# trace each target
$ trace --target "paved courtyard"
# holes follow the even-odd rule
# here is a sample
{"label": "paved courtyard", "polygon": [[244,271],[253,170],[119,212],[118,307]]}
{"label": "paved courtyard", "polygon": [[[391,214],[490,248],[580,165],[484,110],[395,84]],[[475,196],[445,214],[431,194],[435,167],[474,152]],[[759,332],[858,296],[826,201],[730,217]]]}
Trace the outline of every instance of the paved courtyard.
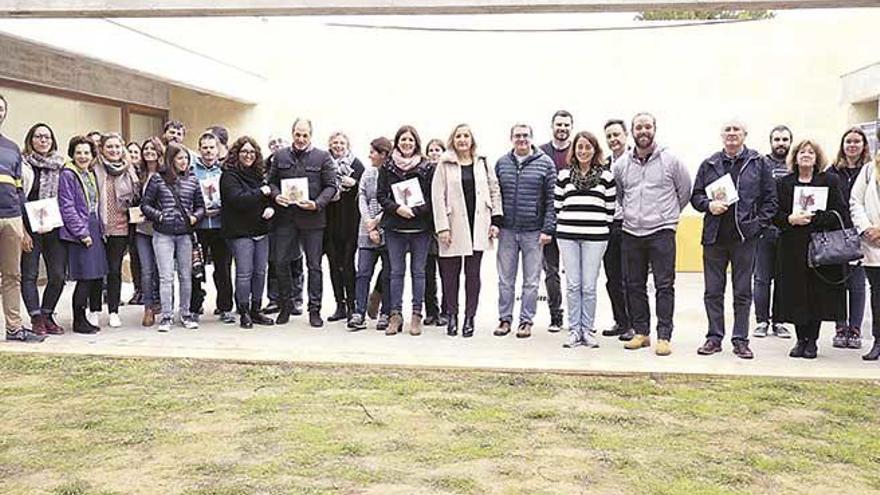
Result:
{"label": "paved courtyard", "polygon": [[[0,344],[0,352],[19,352],[217,359],[241,361],[282,361],[306,363],[416,367],[568,372],[593,374],[668,373],[783,376],[788,377],[880,379],[880,364],[864,362],[860,357],[865,351],[832,349],[833,324],[824,323],[817,360],[790,359],[786,354],[794,342],[773,337],[751,340],[755,359],[748,362],[732,355],[729,340],[724,343],[724,352],[710,356],[698,356],[696,350],[705,338],[706,323],[702,300],[702,273],[681,273],[677,275],[675,327],[672,341],[673,355],[666,357],[657,357],[651,348],[628,352],[616,338],[599,337],[600,349],[562,349],[565,333],[550,334],[546,329],[550,319],[545,302],[540,302],[533,335],[530,339],[517,339],[512,335],[502,338],[491,335],[497,321],[497,277],[493,262],[483,262],[483,287],[475,337],[468,339],[445,336],[445,328],[427,327],[422,336],[414,337],[406,333],[390,337],[374,330],[375,322],[371,321],[367,330],[351,333],[343,322],[327,323],[320,329],[309,328],[306,316],[294,317],[288,325],[241,330],[237,325],[223,325],[211,313],[214,307],[213,292],[206,301],[206,313],[198,330],[189,331],[178,326],[165,335],[141,326],[142,307],[125,305],[119,312],[125,326],[117,329],[104,328],[98,335],[54,335],[41,345]],[[604,289],[604,278],[601,282],[597,315],[598,328],[607,328],[612,322],[610,307]],[[59,306],[60,323],[69,330],[71,324],[69,304],[73,284],[69,282]],[[335,309],[329,278],[325,272],[324,318]],[[867,335],[865,347],[871,345],[869,316],[864,325]],[[727,328],[733,324],[728,293]],[[132,287],[127,283],[123,289],[124,300],[131,294]],[[409,295],[405,295],[404,312],[408,312]]]}

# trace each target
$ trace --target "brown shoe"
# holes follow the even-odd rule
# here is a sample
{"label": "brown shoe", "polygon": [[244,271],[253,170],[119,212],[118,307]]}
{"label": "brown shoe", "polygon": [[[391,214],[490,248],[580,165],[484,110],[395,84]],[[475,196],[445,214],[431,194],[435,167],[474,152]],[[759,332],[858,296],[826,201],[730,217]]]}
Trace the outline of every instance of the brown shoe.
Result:
{"label": "brown shoe", "polygon": [[410,335],[415,336],[421,335],[422,331],[422,316],[417,313],[413,313],[411,317],[410,329],[409,330]]}
{"label": "brown shoe", "polygon": [[388,326],[385,331],[385,335],[395,335],[401,331],[402,325],[402,318],[399,312],[393,312],[389,318]]}
{"label": "brown shoe", "polygon": [[31,332],[39,336],[46,336],[47,332],[44,315],[35,315],[31,317],[31,321],[32,327]]}
{"label": "brown shoe", "polygon": [[528,338],[531,336],[531,332],[532,324],[527,322],[525,322],[520,324],[516,333],[516,338]]}
{"label": "brown shoe", "polygon": [[498,326],[493,332],[495,336],[505,336],[510,333],[511,329],[511,324],[507,321],[501,321]]}
{"label": "brown shoe", "polygon": [[44,316],[44,320],[46,332],[51,335],[61,335],[65,333],[64,329],[56,323],[51,315],[46,315],[48,316]]}
{"label": "brown shoe", "polygon": [[749,347],[747,342],[742,341],[738,341],[733,343],[733,353],[737,356],[743,359],[753,359],[754,355]]}
{"label": "brown shoe", "polygon": [[155,323],[155,315],[154,311],[152,307],[147,306],[144,310],[144,313],[142,321],[142,326],[147,327],[152,327]]}
{"label": "brown shoe", "polygon": [[720,344],[714,340],[708,338],[703,345],[697,351],[699,355],[709,355],[721,352],[722,348]]}
{"label": "brown shoe", "polygon": [[376,319],[378,315],[379,310],[382,299],[382,294],[374,291],[369,294],[367,309],[367,314],[370,319]]}

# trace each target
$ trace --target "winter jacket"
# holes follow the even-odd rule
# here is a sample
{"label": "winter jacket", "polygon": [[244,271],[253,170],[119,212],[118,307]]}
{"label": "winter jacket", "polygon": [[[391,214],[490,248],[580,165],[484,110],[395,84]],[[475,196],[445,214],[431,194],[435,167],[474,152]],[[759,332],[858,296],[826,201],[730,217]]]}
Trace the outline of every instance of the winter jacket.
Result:
{"label": "winter jacket", "polygon": [[[360,223],[360,214],[358,206],[358,183],[346,191],[340,191],[339,198],[327,205],[326,210],[327,225],[325,233],[329,240],[342,240],[347,241],[357,236]],[[356,157],[352,162],[351,166],[353,170],[351,177],[359,183],[364,172],[364,166]]]}
{"label": "winter jacket", "polygon": [[681,212],[688,204],[691,194],[691,178],[684,164],[663,145],[656,144],[654,150],[644,164],[638,159],[636,150],[622,154],[612,165],[617,191],[617,198],[623,212],[623,231],[635,236],[643,237],[665,229],[676,230]]}
{"label": "winter jacket", "polygon": [[[68,163],[62,170],[59,179],[58,196],[59,208],[63,223],[58,235],[62,240],[79,243],[83,239],[90,236],[89,225],[90,210],[88,201],[86,197],[87,189],[75,165]],[[97,182],[94,172],[90,170],[89,173],[93,181]],[[98,223],[103,234],[103,222]],[[100,208],[97,209],[100,218]]]}
{"label": "winter jacket", "polygon": [[20,150],[16,144],[4,136],[0,135],[0,218],[14,218],[21,217],[25,200],[22,188],[22,158]]}
{"label": "winter jacket", "polygon": [[[189,220],[188,215],[196,216],[197,222],[205,216],[204,202],[198,181],[191,172],[181,176],[178,176],[174,186],[169,186],[160,174],[153,175],[150,179],[145,192],[141,207],[144,216],[153,223],[154,231],[169,235],[179,235],[191,233],[193,228]],[[177,207],[172,191],[173,187],[187,216]]]}
{"label": "winter jacket", "polygon": [[[222,224],[220,191],[212,191],[213,197],[216,201],[210,205],[205,196],[205,190],[200,187],[205,203],[206,213],[205,217],[197,225],[197,229],[217,229],[221,228]],[[204,163],[201,157],[196,157],[193,161],[193,172],[200,184],[209,179],[219,180],[223,172],[220,161],[218,161],[209,167]]]}
{"label": "winter jacket", "polygon": [[[275,152],[269,160],[271,165],[267,173],[267,182],[272,190],[271,197],[276,210],[275,225],[285,222],[293,222],[296,227],[302,229],[323,229],[326,225],[325,209],[337,192],[337,185],[336,169],[328,152],[312,147],[302,151],[296,151],[291,147],[285,147]],[[295,204],[284,208],[274,203],[277,196],[281,194],[281,183],[282,179],[308,177],[309,199],[315,202],[318,210],[312,211],[304,210]]]}
{"label": "winter jacket", "polygon": [[495,166],[495,172],[498,179],[501,193],[503,214],[502,228],[518,231],[534,231],[539,230],[546,235],[553,235],[556,227],[556,219],[554,207],[554,192],[557,175],[555,166],[551,158],[534,146],[530,154],[520,164],[512,151],[498,159]]}
{"label": "winter jacket", "polygon": [[501,191],[494,171],[488,168],[485,157],[476,157],[472,165],[475,185],[475,204],[473,233],[471,230],[462,182],[462,168],[455,152],[447,152],[438,161],[432,181],[432,202],[434,223],[436,232],[450,231],[451,241],[449,245],[439,243],[439,256],[444,257],[470,256],[475,251],[488,251],[493,246],[488,233],[494,217],[502,215]]}
{"label": "winter jacket", "polygon": [[221,234],[226,238],[255,237],[265,235],[269,232],[269,222],[262,218],[263,211],[270,206],[270,199],[260,189],[263,184],[263,177],[252,170],[227,169],[222,174],[220,181],[220,193],[223,206],[221,211],[222,221]]}
{"label": "winter jacket", "polygon": [[[390,158],[380,169],[377,184],[377,198],[384,211],[381,225],[387,230],[402,232],[432,232],[431,182],[433,174],[433,170],[426,159],[422,158],[419,164],[406,172],[400,170]],[[413,207],[412,210],[415,216],[409,220],[398,215],[397,209],[402,205],[396,202],[391,186],[410,179],[417,179],[424,201],[423,205]]]}
{"label": "winter jacket", "polygon": [[[880,228],[880,185],[874,163],[869,162],[863,166],[852,187],[849,204],[852,222],[861,235],[869,228]],[[880,267],[880,246],[871,243],[863,236],[861,242],[862,253],[866,256],[862,259],[863,265],[869,267]]]}
{"label": "winter jacket", "polygon": [[[741,157],[742,164],[738,175],[734,181],[739,200],[728,207],[733,210],[735,226],[741,242],[758,237],[763,229],[771,225],[778,206],[776,191],[776,183],[763,157],[756,151],[744,147]],[[706,192],[706,187],[727,174],[724,163],[725,157],[724,151],[719,151],[701,163],[695,178],[691,203],[697,211],[705,213],[703,221],[702,245],[711,245],[716,243],[721,222],[721,216],[709,213],[709,205],[711,201]]]}

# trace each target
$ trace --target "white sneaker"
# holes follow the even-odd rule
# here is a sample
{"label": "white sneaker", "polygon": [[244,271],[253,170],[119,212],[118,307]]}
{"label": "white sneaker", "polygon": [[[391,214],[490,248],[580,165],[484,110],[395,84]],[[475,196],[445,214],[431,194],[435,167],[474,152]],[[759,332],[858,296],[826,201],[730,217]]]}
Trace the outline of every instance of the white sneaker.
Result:
{"label": "white sneaker", "polygon": [[163,333],[168,332],[171,330],[172,320],[170,317],[163,317],[160,322],[159,326],[158,327],[158,331]]}
{"label": "white sneaker", "polygon": [[583,345],[589,348],[598,348],[599,344],[593,332],[586,332],[583,336]]}
{"label": "white sneaker", "polygon": [[108,323],[109,327],[114,328],[118,328],[122,326],[122,323],[118,315],[118,313],[110,313],[109,316]]}
{"label": "white sneaker", "polygon": [[182,318],[182,323],[184,327],[185,328],[189,330],[194,330],[199,328],[199,324],[198,323],[194,318],[190,317],[186,317]]}
{"label": "white sneaker", "polygon": [[577,332],[570,332],[566,340],[563,344],[563,348],[573,348],[578,346],[583,345],[583,337]]}
{"label": "white sneaker", "polygon": [[86,315],[87,320],[91,325],[96,326],[100,326],[99,323],[99,317],[100,313],[96,312],[88,311]]}

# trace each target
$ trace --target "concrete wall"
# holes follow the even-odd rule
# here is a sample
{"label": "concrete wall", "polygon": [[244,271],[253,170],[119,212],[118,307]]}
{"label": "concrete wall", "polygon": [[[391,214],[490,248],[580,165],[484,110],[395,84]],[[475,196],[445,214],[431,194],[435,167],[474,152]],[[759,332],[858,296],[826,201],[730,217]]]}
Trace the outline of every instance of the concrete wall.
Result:
{"label": "concrete wall", "polygon": [[[223,99],[179,87],[171,87],[170,94],[170,118],[181,121],[187,126],[186,145],[193,149],[197,149],[197,140],[202,131],[212,125],[220,124],[226,126],[229,131],[231,141],[242,135],[255,132],[257,127],[254,116],[254,106]],[[258,141],[265,142],[259,135],[253,135]]]}

